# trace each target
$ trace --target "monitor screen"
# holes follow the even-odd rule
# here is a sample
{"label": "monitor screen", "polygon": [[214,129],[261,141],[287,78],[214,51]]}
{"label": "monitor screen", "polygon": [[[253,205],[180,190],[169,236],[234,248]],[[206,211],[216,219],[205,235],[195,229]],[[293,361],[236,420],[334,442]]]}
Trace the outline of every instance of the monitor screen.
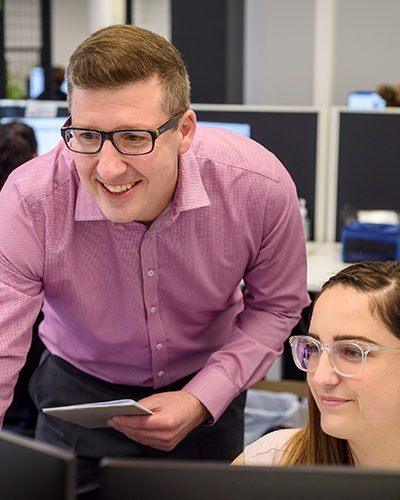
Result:
{"label": "monitor screen", "polygon": [[263,498],[270,500],[294,499],[299,500],[348,500],[380,498],[387,500],[398,500],[400,488],[400,471],[358,469],[353,467],[323,466],[272,467],[236,466],[214,462],[150,460],[106,458],[101,461],[101,489],[100,500],[115,498],[119,500],[130,500],[134,498],[141,498],[171,500],[259,500]]}
{"label": "monitor screen", "polygon": [[348,96],[348,108],[356,110],[365,110],[382,109],[386,107],[386,102],[378,93],[374,92],[351,92]]}
{"label": "monitor screen", "polygon": [[212,127],[221,128],[235,132],[247,137],[251,138],[251,128],[249,124],[241,123],[233,123],[219,122],[197,121],[197,124],[201,126],[208,126]]}
{"label": "monitor screen", "polygon": [[74,500],[76,483],[76,459],[74,454],[54,446],[39,442],[27,437],[2,430],[0,434],[0,494],[2,499],[13,500],[30,499],[37,498],[41,500]]}
{"label": "monitor screen", "polygon": [[[45,75],[44,68],[40,67],[33,67],[30,72],[29,85],[29,96],[31,99],[35,99],[39,97],[43,93],[45,89]],[[60,88],[63,93],[67,96],[67,86],[65,78]]]}
{"label": "monitor screen", "polygon": [[[48,152],[55,147],[62,138],[61,136],[60,129],[65,122],[66,118],[64,117],[44,118],[34,117],[30,118],[22,117],[17,119],[25,123],[34,130],[38,146],[38,156]],[[11,121],[15,118],[1,118],[1,124],[6,123]]]}

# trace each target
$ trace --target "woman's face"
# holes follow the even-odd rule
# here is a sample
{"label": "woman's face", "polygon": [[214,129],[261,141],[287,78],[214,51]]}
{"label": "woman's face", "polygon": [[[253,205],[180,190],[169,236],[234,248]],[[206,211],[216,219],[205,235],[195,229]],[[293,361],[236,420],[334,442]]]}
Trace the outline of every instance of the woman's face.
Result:
{"label": "woman's face", "polygon": [[[335,437],[349,440],[350,444],[361,445],[367,440],[372,445],[378,445],[386,439],[390,440],[397,436],[400,428],[400,350],[374,351],[368,353],[365,368],[360,374],[352,377],[339,376],[334,370],[325,349],[316,370],[307,374],[307,378],[312,394],[321,413],[321,427],[326,433]],[[323,292],[316,302],[310,325],[309,333],[325,345],[341,339],[357,339],[368,344],[391,347],[400,347],[400,341],[386,327],[383,323],[371,316],[368,295],[342,286],[338,285]]]}

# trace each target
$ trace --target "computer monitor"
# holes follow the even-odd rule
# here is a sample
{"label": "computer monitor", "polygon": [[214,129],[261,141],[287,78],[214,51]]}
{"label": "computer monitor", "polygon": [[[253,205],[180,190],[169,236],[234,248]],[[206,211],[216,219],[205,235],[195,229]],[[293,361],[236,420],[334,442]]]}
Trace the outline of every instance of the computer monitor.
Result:
{"label": "computer monitor", "polygon": [[64,121],[69,115],[68,103],[65,101],[57,101],[35,100],[33,99],[25,100],[0,99],[0,117],[3,118],[8,117],[8,118],[31,117],[65,117]]}
{"label": "computer monitor", "polygon": [[[45,89],[45,73],[44,68],[40,67],[33,67],[30,72],[29,85],[29,98],[35,99],[39,97],[39,95],[43,93]],[[67,86],[65,78],[61,85],[61,91],[67,96]]]}
{"label": "computer monitor", "polygon": [[398,500],[400,489],[400,471],[361,469],[352,467],[338,466],[256,467],[250,466],[246,467],[234,466],[217,462],[207,462],[187,461],[183,462],[131,459],[104,458],[100,463],[101,475],[100,500],[141,498],[171,500],[259,500],[265,498],[269,500],[360,500],[380,498],[387,500]]}
{"label": "computer monitor", "polygon": [[251,136],[251,128],[249,124],[243,123],[237,123],[217,122],[201,121],[197,121],[197,124],[201,126],[206,126],[225,129],[229,130],[250,138]]}
{"label": "computer monitor", "polygon": [[352,92],[348,94],[347,104],[349,109],[358,110],[363,110],[384,109],[386,106],[386,102],[378,93],[374,92],[368,92],[360,91],[358,92]]}
{"label": "computer monitor", "polygon": [[0,434],[0,497],[6,500],[36,499],[45,500],[74,500],[76,484],[76,459],[74,454],[51,445],[37,441],[31,438],[3,430]]}
{"label": "computer monitor", "polygon": [[[33,117],[29,118],[25,117],[19,117],[18,121],[24,122],[34,130],[36,139],[38,144],[38,156],[48,152],[55,147],[62,138],[61,136],[60,129],[65,122],[66,118],[64,117],[55,117],[51,118]],[[15,118],[2,118],[1,121],[2,124],[15,120]]]}
{"label": "computer monitor", "polygon": [[320,238],[325,229],[323,224],[325,190],[322,182],[324,175],[324,147],[322,131],[325,125],[325,119],[322,110],[315,108],[270,108],[262,106],[192,104],[191,109],[193,109],[197,117],[198,123],[207,122],[247,125],[253,139],[261,144],[277,156],[286,168],[296,184],[298,198],[304,198],[307,202],[308,215],[311,223],[311,239]]}

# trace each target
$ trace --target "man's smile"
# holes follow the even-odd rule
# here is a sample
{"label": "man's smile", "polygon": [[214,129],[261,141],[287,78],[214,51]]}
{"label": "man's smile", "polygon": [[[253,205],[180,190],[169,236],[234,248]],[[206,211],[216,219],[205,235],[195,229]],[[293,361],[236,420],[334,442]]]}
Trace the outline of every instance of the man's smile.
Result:
{"label": "man's smile", "polygon": [[109,191],[113,193],[123,193],[130,189],[138,182],[141,182],[139,181],[138,181],[134,183],[130,183],[119,185],[110,185],[103,183],[102,183],[105,188]]}

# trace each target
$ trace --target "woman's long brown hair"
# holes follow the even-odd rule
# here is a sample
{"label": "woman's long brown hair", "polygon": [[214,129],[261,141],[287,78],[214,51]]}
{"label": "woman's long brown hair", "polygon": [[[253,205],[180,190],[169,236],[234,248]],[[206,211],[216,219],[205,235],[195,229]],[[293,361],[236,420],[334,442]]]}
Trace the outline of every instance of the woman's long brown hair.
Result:
{"label": "woman's long brown hair", "polygon": [[[334,276],[323,285],[320,295],[328,289],[341,285],[347,288],[351,288],[361,293],[367,293],[370,297],[370,311],[372,316],[382,322],[396,337],[400,339],[400,262],[396,261],[386,262],[374,261],[372,262],[362,262],[349,266]],[[308,421],[306,426],[293,435],[286,445],[280,464],[285,466],[298,465],[354,465],[352,454],[347,441],[330,436],[321,429],[320,420],[320,412],[317,406],[309,388],[308,389]]]}

